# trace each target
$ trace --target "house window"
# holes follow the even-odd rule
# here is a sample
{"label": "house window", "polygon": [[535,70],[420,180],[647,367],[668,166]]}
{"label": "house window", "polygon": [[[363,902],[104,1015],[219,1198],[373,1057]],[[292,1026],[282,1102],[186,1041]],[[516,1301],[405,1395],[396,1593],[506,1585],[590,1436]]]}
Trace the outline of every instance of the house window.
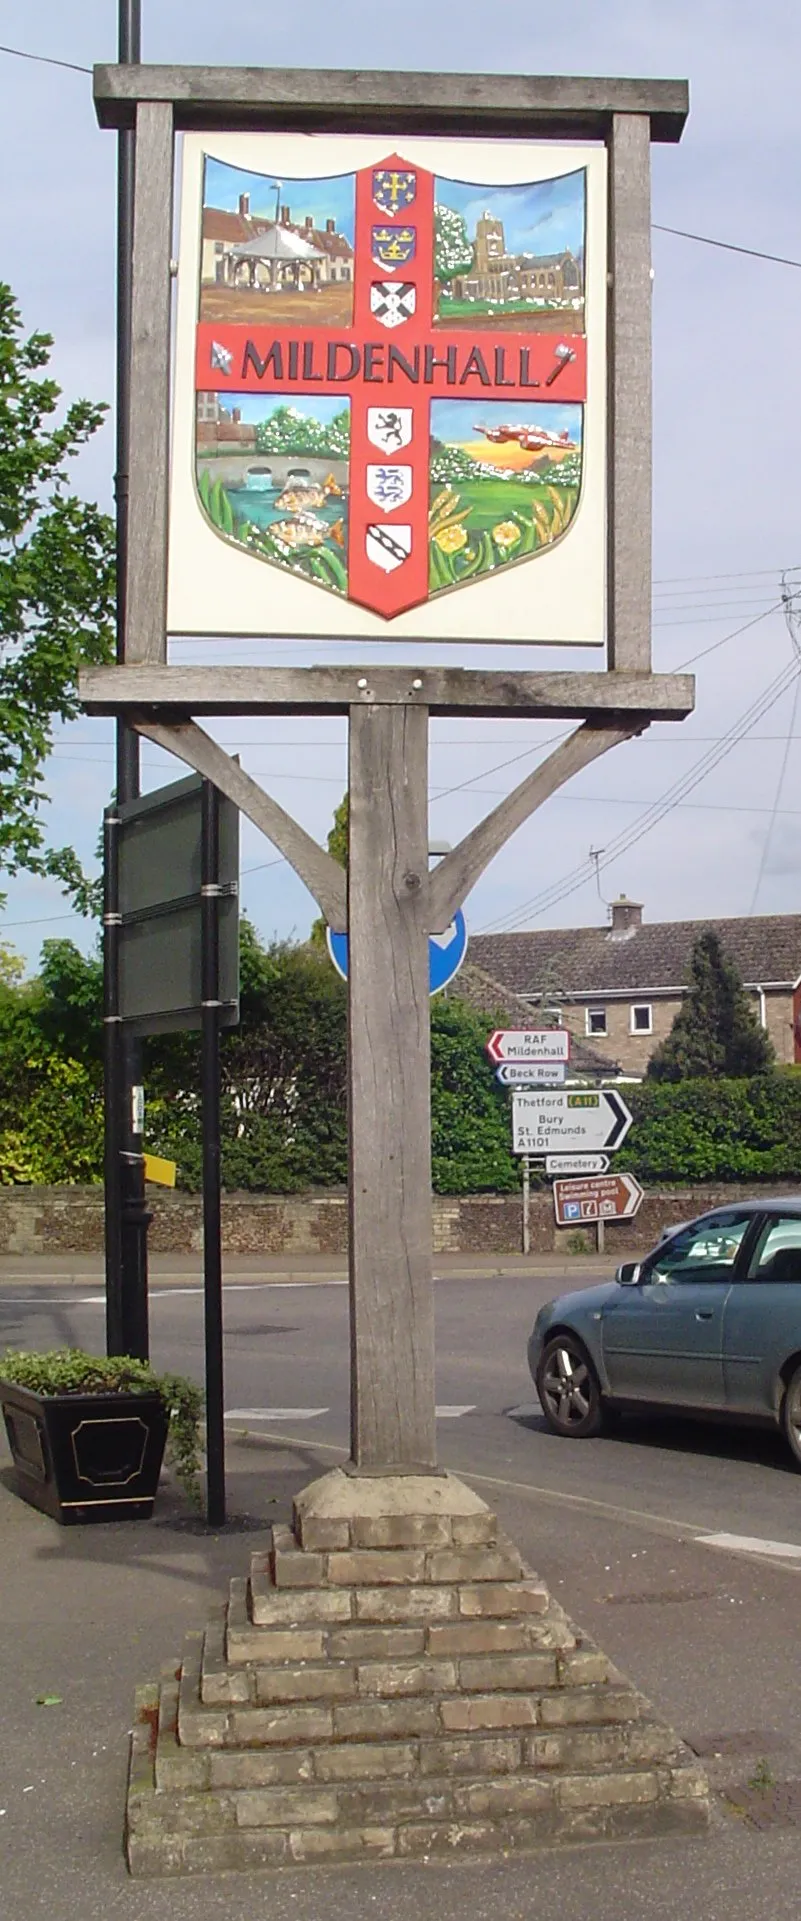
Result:
{"label": "house window", "polygon": [[606,1036],[607,1028],[606,1007],[592,1007],[587,1009],[585,1018],[586,1024],[585,1031],[588,1036]]}
{"label": "house window", "polygon": [[653,1028],[651,1004],[634,1004],[631,1009],[631,1032],[635,1034],[639,1033],[650,1034]]}

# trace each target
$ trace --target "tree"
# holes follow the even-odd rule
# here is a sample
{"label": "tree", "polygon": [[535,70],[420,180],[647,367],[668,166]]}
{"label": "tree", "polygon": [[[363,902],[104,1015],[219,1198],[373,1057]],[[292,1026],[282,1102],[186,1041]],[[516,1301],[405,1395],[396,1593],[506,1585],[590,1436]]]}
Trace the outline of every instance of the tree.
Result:
{"label": "tree", "polygon": [[767,1033],[760,1027],[733,959],[724,952],[719,937],[711,927],[698,936],[691,955],[689,990],[666,1039],[651,1057],[647,1071],[649,1079],[676,1082],[694,1078],[751,1077],[768,1071],[776,1062],[773,1046]]}
{"label": "tree", "polygon": [[72,848],[48,848],[41,813],[44,796],[44,765],[51,746],[54,721],[68,721],[78,715],[77,674],[81,664],[109,660],[114,640],[115,530],[110,517],[69,491],[69,464],[102,424],[106,407],[81,400],[68,407],[60,426],[50,425],[62,394],[56,383],[42,373],[49,361],[52,337],[38,332],[24,339],[20,315],[9,286],[0,282],[0,868],[11,874],[21,869],[59,879],[84,912],[93,905],[93,894]]}
{"label": "tree", "polygon": [[[349,829],[349,795],[347,789],[341,801],[335,810],[332,825],[327,837],[327,848],[332,857],[346,870],[348,865]],[[326,950],[326,922],[320,915],[313,923],[310,934],[310,944],[318,950]]]}
{"label": "tree", "polygon": [[436,203],[434,211],[434,270],[437,281],[442,285],[449,283],[457,274],[469,272],[473,264],[473,248],[468,236],[464,216],[442,203]]}

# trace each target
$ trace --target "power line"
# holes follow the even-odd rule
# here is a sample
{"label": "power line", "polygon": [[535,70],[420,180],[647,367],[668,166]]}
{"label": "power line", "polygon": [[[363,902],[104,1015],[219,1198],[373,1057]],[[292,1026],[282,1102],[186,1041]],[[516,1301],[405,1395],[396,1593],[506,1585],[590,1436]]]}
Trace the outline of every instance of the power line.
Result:
{"label": "power line", "polygon": [[0,53],[39,64],[43,64],[80,73],[91,75],[92,68],[52,57],[42,56],[16,48],[0,44]]}
{"label": "power line", "polygon": [[692,241],[739,254],[801,269],[801,261],[746,247],[707,236],[701,235],[658,223],[652,223],[653,229]]}
{"label": "power line", "polygon": [[[789,687],[799,672],[799,661],[793,660],[776,678],[721,739],[715,749],[706,754],[636,821],[618,835],[605,851],[604,867],[638,841],[696,787],[769,710]],[[516,925],[528,915],[538,916],[583,885],[592,875],[591,863],[583,862],[517,909],[488,925],[495,931],[505,924]]]}

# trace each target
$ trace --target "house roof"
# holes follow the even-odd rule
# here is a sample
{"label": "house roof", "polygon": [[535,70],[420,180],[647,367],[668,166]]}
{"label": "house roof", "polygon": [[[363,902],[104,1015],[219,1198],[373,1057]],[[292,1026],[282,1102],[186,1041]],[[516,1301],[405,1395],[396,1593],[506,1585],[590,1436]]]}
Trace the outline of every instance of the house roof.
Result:
{"label": "house roof", "polygon": [[243,215],[238,212],[204,206],[202,225],[203,239],[211,240],[245,241],[264,230],[269,223]]}
{"label": "house roof", "polygon": [[274,258],[288,260],[308,260],[321,258],[320,249],[310,244],[308,240],[288,226],[272,225],[253,237],[235,243],[231,251],[238,257]]}
{"label": "house roof", "polygon": [[515,994],[526,996],[537,994],[545,983],[553,996],[583,999],[610,993],[646,995],[650,991],[687,986],[692,948],[700,933],[712,929],[735,962],[746,986],[794,985],[801,975],[801,915],[775,916],[655,923],[614,932],[608,927],[543,930],[472,937],[471,952],[477,964]]}
{"label": "house roof", "polygon": [[[450,986],[445,989],[445,997],[462,1000],[476,1012],[487,1016],[488,1032],[501,1020],[510,1027],[532,1027],[532,1009],[528,1003],[520,999],[498,980],[471,961],[466,961]],[[572,1073],[614,1077],[622,1072],[619,1064],[602,1055],[579,1038],[571,1036],[570,1068]]]}

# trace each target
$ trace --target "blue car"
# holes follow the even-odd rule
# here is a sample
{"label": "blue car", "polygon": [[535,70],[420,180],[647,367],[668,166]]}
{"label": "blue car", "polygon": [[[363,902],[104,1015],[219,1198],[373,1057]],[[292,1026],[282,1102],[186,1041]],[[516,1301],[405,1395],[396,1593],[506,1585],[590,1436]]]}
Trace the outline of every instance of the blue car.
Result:
{"label": "blue car", "polygon": [[581,1439],[601,1432],[609,1415],[626,1410],[723,1415],[735,1420],[778,1424],[801,1468],[801,1197],[745,1201],[712,1211],[666,1235],[644,1260],[624,1262],[612,1281],[562,1295],[539,1311],[528,1345],[528,1361],[547,1424],[556,1434]]}

